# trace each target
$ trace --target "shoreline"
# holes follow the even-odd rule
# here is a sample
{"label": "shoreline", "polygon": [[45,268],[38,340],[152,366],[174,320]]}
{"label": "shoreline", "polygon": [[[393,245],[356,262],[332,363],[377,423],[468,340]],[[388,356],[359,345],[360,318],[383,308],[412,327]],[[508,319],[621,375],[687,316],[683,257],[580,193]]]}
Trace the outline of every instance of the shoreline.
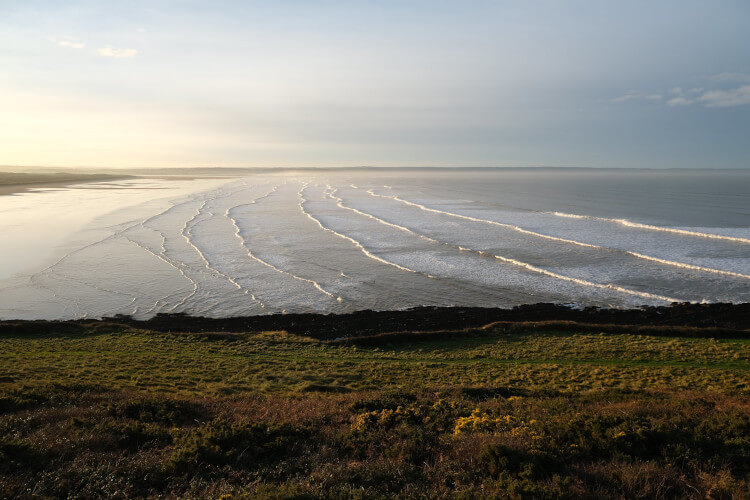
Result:
{"label": "shoreline", "polygon": [[725,303],[707,304],[676,303],[669,306],[650,306],[637,309],[573,308],[563,305],[547,303],[521,305],[510,309],[471,307],[420,307],[403,310],[372,311],[365,310],[342,314],[304,313],[222,318],[199,317],[182,314],[160,314],[146,320],[137,320],[124,314],[96,319],[58,320],[0,320],[0,335],[24,331],[49,332],[86,327],[117,324],[150,331],[196,333],[240,333],[283,330],[289,333],[324,340],[338,340],[407,332],[411,335],[479,329],[492,324],[511,331],[517,328],[528,330],[540,329],[562,331],[592,330],[603,331],[631,331],[645,335],[723,336],[749,338],[750,334],[750,303],[736,304]]}
{"label": "shoreline", "polygon": [[56,181],[44,181],[3,184],[0,180],[0,196],[31,192],[31,190],[41,188],[62,188],[82,184],[87,184],[112,181],[116,181],[128,179],[157,179],[179,181],[202,179],[225,179],[230,180],[238,176],[204,176],[176,175],[172,176],[168,175],[137,175],[105,176],[101,177],[97,175],[95,178],[86,178]]}
{"label": "shoreline", "polygon": [[121,176],[102,176],[96,175],[94,176],[68,179],[56,181],[41,180],[37,181],[28,181],[15,183],[3,183],[0,179],[0,196],[30,192],[34,189],[45,188],[58,188],[69,187],[73,185],[120,180],[134,178],[134,176],[125,175]]}

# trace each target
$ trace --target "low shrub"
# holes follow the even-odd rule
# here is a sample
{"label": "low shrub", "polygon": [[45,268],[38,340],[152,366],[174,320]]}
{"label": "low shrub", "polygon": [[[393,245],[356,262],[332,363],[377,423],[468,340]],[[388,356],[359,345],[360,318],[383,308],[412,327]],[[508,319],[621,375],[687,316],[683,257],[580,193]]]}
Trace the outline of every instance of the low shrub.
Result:
{"label": "low shrub", "polygon": [[591,460],[621,458],[633,460],[658,460],[669,463],[702,463],[716,469],[728,467],[736,474],[744,475],[750,472],[750,416],[733,412],[715,412],[708,416],[674,418],[670,421],[658,420],[641,415],[617,415],[581,414],[564,422],[546,421],[540,430],[545,436],[544,443],[549,449],[568,450],[572,456]]}
{"label": "low shrub", "polygon": [[496,387],[492,388],[478,387],[464,387],[460,389],[460,393],[469,399],[476,401],[483,401],[496,398],[506,398],[517,396],[524,396],[528,395],[529,391],[524,389],[511,387]]}
{"label": "low shrub", "polygon": [[12,473],[41,465],[41,456],[37,453],[28,445],[17,439],[6,436],[0,436],[0,472],[7,473]]}
{"label": "low shrub", "polygon": [[387,409],[394,410],[400,406],[407,406],[416,402],[419,398],[415,395],[410,393],[398,391],[385,392],[375,398],[358,400],[352,403],[349,407],[349,411],[353,413],[359,413]]}
{"label": "low shrub", "polygon": [[44,406],[65,406],[88,397],[92,394],[100,393],[106,390],[99,385],[79,384],[50,384],[38,387],[22,387],[9,389],[0,393],[0,414],[7,413]]}
{"label": "low shrub", "polygon": [[478,458],[485,471],[493,480],[486,483],[488,489],[501,496],[509,496],[513,498],[575,498],[571,489],[572,480],[564,463],[558,458],[550,454],[536,451],[532,452],[515,449],[499,444],[489,444],[483,448]]}
{"label": "low shrub", "polygon": [[513,415],[494,416],[475,408],[469,416],[458,418],[453,428],[453,434],[456,435],[472,433],[488,433],[495,434],[508,433],[515,436],[520,435],[530,438],[532,442],[541,439],[542,437],[538,430],[537,420],[526,420]]}
{"label": "low shrub", "polygon": [[536,451],[531,452],[524,450],[519,450],[499,444],[488,444],[480,451],[479,460],[483,465],[490,476],[496,478],[504,472],[515,474],[522,473],[530,478],[539,479],[565,472],[566,468],[563,462],[558,458],[548,453]]}
{"label": "low shrub", "polygon": [[14,391],[0,396],[0,415],[4,413],[9,413],[25,409],[32,408],[39,405],[44,402],[44,399],[35,394],[24,394],[19,391]]}
{"label": "low shrub", "polygon": [[82,432],[87,432],[98,438],[113,442],[118,449],[129,450],[149,446],[165,445],[172,442],[172,437],[168,431],[159,425],[149,423],[129,421],[125,422],[109,419],[100,420],[75,418],[70,421],[71,426]]}
{"label": "low shrub", "polygon": [[[339,436],[339,446],[358,458],[372,457],[381,455],[406,463],[413,464],[422,463],[442,448],[441,438],[452,429],[456,418],[466,412],[458,404],[441,399],[434,402],[417,402],[394,408],[382,408],[357,414],[352,417],[349,431]],[[384,402],[390,406],[393,400],[386,398]]]}
{"label": "low shrub", "polygon": [[309,438],[311,434],[309,429],[286,424],[238,424],[219,419],[197,428],[177,438],[175,450],[170,459],[170,464],[173,469],[184,472],[197,470],[207,465],[220,466],[228,465],[241,468],[254,468],[260,464],[280,461],[294,454],[299,449],[298,442],[302,439]]}
{"label": "low shrub", "polygon": [[168,399],[158,400],[139,399],[132,401],[127,401],[110,405],[107,410],[108,415],[116,417],[122,417],[135,420],[142,422],[153,422],[173,426],[186,424],[200,417],[203,413],[203,409],[194,403],[185,401]]}

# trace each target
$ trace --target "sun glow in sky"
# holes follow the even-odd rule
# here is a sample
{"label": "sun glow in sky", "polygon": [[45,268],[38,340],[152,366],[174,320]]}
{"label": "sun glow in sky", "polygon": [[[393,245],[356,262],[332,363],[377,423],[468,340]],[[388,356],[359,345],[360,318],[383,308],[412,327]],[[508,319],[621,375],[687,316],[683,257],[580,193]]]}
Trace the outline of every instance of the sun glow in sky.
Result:
{"label": "sun glow in sky", "polygon": [[348,166],[361,165],[659,167],[750,168],[750,29],[750,4],[746,1],[503,1],[203,1],[10,1],[0,2],[0,164],[111,167],[246,166]]}

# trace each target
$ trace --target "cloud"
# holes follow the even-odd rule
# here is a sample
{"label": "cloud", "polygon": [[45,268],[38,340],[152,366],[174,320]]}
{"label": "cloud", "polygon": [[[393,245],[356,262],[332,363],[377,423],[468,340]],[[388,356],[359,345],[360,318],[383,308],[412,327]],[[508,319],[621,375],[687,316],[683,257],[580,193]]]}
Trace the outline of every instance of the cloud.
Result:
{"label": "cloud", "polygon": [[662,95],[657,93],[651,94],[646,94],[640,93],[633,91],[628,91],[630,92],[620,96],[609,100],[613,103],[618,103],[636,99],[658,100],[662,100]]}
{"label": "cloud", "polygon": [[725,90],[720,90],[708,91],[696,99],[701,102],[708,107],[732,107],[746,105],[750,104],[750,85],[745,85],[735,89]]}
{"label": "cloud", "polygon": [[[695,104],[710,108],[723,108],[750,105],[750,83],[734,88],[705,89],[701,87],[695,87],[687,89],[680,87],[672,87],[666,91],[659,91],[650,93],[631,90],[620,96],[609,100],[610,102],[617,103],[634,100],[648,100],[656,102],[664,102],[665,106],[674,107],[687,106]],[[745,78],[750,82],[750,75],[738,73],[724,73],[712,76],[710,80],[721,81],[739,81]]]}
{"label": "cloud", "polygon": [[640,94],[632,92],[630,92],[625,94],[618,97],[616,97],[610,100],[610,102],[616,103],[628,101],[628,100],[640,98],[641,96]]}
{"label": "cloud", "polygon": [[721,82],[750,82],[750,74],[738,73],[732,73],[726,72],[711,76],[710,79],[714,81]]}
{"label": "cloud", "polygon": [[138,52],[136,49],[124,49],[114,48],[110,46],[99,48],[97,51],[98,54],[104,57],[121,58],[132,58],[136,56]]}
{"label": "cloud", "polygon": [[58,45],[65,47],[77,49],[81,49],[81,48],[85,47],[85,43],[81,42],[77,42],[69,39],[58,40]]}
{"label": "cloud", "polygon": [[689,105],[693,103],[693,101],[680,96],[681,97],[676,97],[667,101],[667,105],[671,107]]}

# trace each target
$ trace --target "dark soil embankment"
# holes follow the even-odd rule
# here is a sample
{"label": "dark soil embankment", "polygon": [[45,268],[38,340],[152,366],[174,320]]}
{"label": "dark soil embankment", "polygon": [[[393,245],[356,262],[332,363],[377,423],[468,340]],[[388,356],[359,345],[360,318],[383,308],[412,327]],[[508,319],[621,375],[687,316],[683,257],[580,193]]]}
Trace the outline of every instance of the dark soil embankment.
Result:
{"label": "dark soil embankment", "polygon": [[[29,333],[33,332],[79,330],[83,325],[88,330],[125,325],[148,330],[166,332],[246,332],[280,330],[324,340],[330,340],[345,337],[369,336],[386,332],[428,332],[477,328],[497,322],[518,323],[520,328],[533,327],[532,323],[553,322],[567,330],[577,324],[588,331],[592,329],[634,328],[634,333],[657,335],[678,334],[692,336],[738,336],[750,329],[750,304],[694,304],[683,303],[662,307],[646,307],[639,309],[604,309],[594,308],[576,309],[554,304],[537,304],[520,306],[510,309],[462,307],[423,307],[400,311],[360,311],[348,314],[287,314],[226,318],[195,317],[179,314],[161,314],[144,321],[122,316],[97,320],[51,321],[0,321],[0,333]],[[554,325],[546,324],[547,330]]]}

